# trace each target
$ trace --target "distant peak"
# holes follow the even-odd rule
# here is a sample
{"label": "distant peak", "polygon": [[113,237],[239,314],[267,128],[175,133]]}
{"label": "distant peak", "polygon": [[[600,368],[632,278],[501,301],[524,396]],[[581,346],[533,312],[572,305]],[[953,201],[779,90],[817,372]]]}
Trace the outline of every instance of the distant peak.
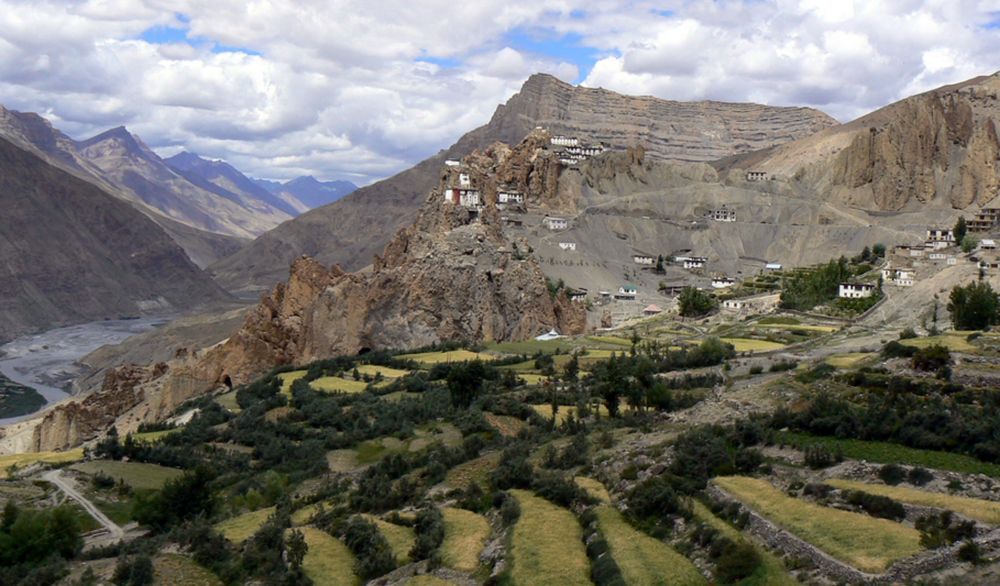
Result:
{"label": "distant peak", "polygon": [[125,126],[118,126],[85,140],[81,143],[84,147],[87,146],[111,140],[117,140],[135,148],[140,148],[139,142],[135,136],[129,132]]}
{"label": "distant peak", "polygon": [[551,74],[539,72],[531,75],[525,82],[522,87],[522,89],[531,86],[539,86],[539,87],[551,85],[555,85],[573,88],[573,85],[562,80]]}

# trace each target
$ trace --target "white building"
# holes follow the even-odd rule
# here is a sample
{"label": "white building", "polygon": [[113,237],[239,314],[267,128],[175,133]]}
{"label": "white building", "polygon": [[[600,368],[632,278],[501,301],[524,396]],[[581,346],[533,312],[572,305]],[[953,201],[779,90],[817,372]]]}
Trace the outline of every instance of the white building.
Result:
{"label": "white building", "polygon": [[574,302],[585,302],[587,299],[588,293],[587,289],[580,288],[582,289],[569,289],[567,294],[570,300]]}
{"label": "white building", "polygon": [[995,240],[991,239],[984,239],[980,241],[979,246],[981,249],[990,250],[996,249],[997,247]]}
{"label": "white building", "polygon": [[444,195],[444,200],[453,204],[473,208],[477,208],[482,207],[482,199],[480,191],[476,189],[464,188],[450,188],[445,190]]}
{"label": "white building", "polygon": [[736,211],[723,205],[722,207],[712,211],[710,215],[711,219],[718,222],[736,222],[737,220]]}
{"label": "white building", "polygon": [[871,297],[875,290],[875,286],[867,283],[841,283],[839,286],[838,297],[851,299],[866,298]]}
{"label": "white building", "polygon": [[513,203],[520,204],[524,203],[524,194],[518,191],[508,190],[503,190],[498,192],[497,198],[498,204],[506,204]]}
{"label": "white building", "polygon": [[637,292],[637,288],[632,285],[621,285],[616,295],[616,298],[621,299],[635,299]]}
{"label": "white building", "polygon": [[767,173],[762,171],[748,171],[745,178],[749,181],[763,181],[768,179]]}
{"label": "white building", "polygon": [[726,277],[714,277],[711,282],[711,286],[716,289],[721,289],[728,288],[734,286],[736,282],[734,278]]}
{"label": "white building", "polygon": [[780,293],[767,293],[748,297],[722,300],[722,309],[729,312],[735,312],[747,314],[759,314],[770,313],[776,310],[780,302]]}
{"label": "white building", "polygon": [[459,174],[459,178],[458,179],[460,187],[471,187],[471,178],[469,174],[464,172]]}
{"label": "white building", "polygon": [[945,260],[947,254],[940,252],[933,252],[928,255],[929,260],[936,261]]}
{"label": "white building", "polygon": [[948,257],[946,260],[946,264],[950,266],[951,266],[957,265],[957,258],[952,256],[953,257]]}
{"label": "white building", "polygon": [[931,228],[927,230],[927,236],[926,238],[927,242],[938,242],[955,243],[955,237],[952,229]]}
{"label": "white building", "polygon": [[562,218],[554,217],[547,217],[542,221],[548,229],[553,231],[558,230],[564,230],[568,228],[569,224],[568,220]]}
{"label": "white building", "polygon": [[557,146],[568,147],[575,147],[579,145],[579,139],[575,137],[570,137],[559,135],[550,138],[550,144]]}
{"label": "white building", "polygon": [[783,267],[780,263],[770,262],[765,264],[765,270],[770,271],[781,271]]}
{"label": "white building", "polygon": [[646,255],[634,255],[633,258],[634,263],[645,266],[653,266],[657,260],[654,257]]}
{"label": "white building", "polygon": [[683,267],[690,270],[693,269],[699,269],[704,268],[708,258],[702,257],[686,257],[683,261]]}
{"label": "white building", "polygon": [[577,244],[574,242],[559,242],[559,246],[561,250],[567,251],[576,251]]}
{"label": "white building", "polygon": [[461,166],[461,162],[459,160],[449,159],[445,161],[445,165],[448,167],[457,167]]}

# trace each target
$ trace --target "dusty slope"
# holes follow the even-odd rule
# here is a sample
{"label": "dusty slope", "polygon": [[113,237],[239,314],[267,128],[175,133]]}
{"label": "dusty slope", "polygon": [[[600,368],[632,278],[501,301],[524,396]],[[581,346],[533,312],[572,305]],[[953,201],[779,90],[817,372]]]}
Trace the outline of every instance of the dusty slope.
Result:
{"label": "dusty slope", "polygon": [[96,319],[136,315],[149,311],[180,310],[227,297],[158,226],[128,204],[63,171],[7,141],[0,138],[0,224],[0,339],[36,329]]}
{"label": "dusty slope", "polygon": [[576,135],[590,141],[604,141],[619,149],[643,142],[652,158],[704,161],[794,140],[836,123],[819,111],[801,108],[776,108],[750,104],[730,104],[715,102],[681,103],[646,97],[631,97],[604,90],[574,87],[545,74],[529,77],[519,93],[498,108],[489,123],[464,135],[454,146],[393,177],[361,189],[331,205],[315,209],[261,236],[244,250],[212,266],[211,271],[228,289],[267,288],[284,277],[289,262],[303,253],[315,257],[325,264],[338,263],[350,270],[366,266],[398,228],[410,222],[428,190],[435,186],[441,166],[447,158],[459,158],[496,141],[515,145],[537,126],[544,125],[555,134]]}

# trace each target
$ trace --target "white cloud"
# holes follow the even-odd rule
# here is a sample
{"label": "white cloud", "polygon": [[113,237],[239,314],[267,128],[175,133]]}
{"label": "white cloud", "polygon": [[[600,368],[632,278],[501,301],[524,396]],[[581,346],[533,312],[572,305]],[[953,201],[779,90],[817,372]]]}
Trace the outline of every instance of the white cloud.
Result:
{"label": "white cloud", "polygon": [[[123,123],[167,155],[183,148],[228,161],[252,174],[285,179],[305,172],[325,178],[348,177],[365,182],[394,173],[452,143],[463,133],[487,121],[498,103],[508,98],[532,72],[545,71],[572,82],[592,64],[583,84],[671,99],[715,99],[816,106],[845,120],[912,93],[995,70],[1000,62],[1000,31],[983,27],[1000,7],[1000,0],[758,1],[625,0],[597,3],[580,0],[480,0],[458,4],[452,0],[84,0],[0,0],[0,103],[13,108],[40,112],[77,138]],[[544,38],[570,35],[566,44],[524,41],[525,31],[544,31]],[[154,26],[165,35],[151,43],[142,36]],[[177,28],[187,28],[187,39],[177,37]]]}

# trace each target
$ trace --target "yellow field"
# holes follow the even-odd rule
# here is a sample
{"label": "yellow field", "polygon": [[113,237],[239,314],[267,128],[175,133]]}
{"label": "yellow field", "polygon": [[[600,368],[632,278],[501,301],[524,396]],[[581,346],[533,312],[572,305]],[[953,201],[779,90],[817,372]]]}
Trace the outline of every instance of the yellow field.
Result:
{"label": "yellow field", "polygon": [[471,361],[477,359],[485,361],[491,361],[496,357],[490,354],[473,352],[466,350],[453,350],[455,351],[437,352],[432,352],[402,355],[397,358],[404,360],[412,360],[421,364],[434,364],[444,362],[452,362]]}
{"label": "yellow field", "polygon": [[294,526],[300,526],[308,524],[314,515],[322,509],[330,510],[334,504],[330,502],[320,502],[305,506],[292,512],[290,516],[290,520]]}
{"label": "yellow field", "polygon": [[627,523],[618,511],[610,505],[603,505],[595,509],[600,528],[608,544],[610,552],[622,573],[625,583],[632,585],[670,585],[685,586],[707,583],[699,571],[689,560],[665,543],[635,529]]}
{"label": "yellow field", "polygon": [[959,352],[974,353],[978,351],[978,348],[969,342],[966,338],[971,332],[966,332],[959,331],[955,332],[950,332],[936,336],[921,337],[899,340],[900,344],[906,345],[919,348],[924,348],[935,344],[944,346],[950,350]]}
{"label": "yellow field", "polygon": [[735,542],[748,543],[755,548],[761,560],[761,564],[755,572],[745,579],[744,583],[771,586],[795,586],[799,584],[789,573],[781,559],[743,534],[732,526],[716,516],[700,501],[692,500],[690,504],[695,518],[719,531],[724,536]]}
{"label": "yellow field", "polygon": [[304,535],[308,550],[303,561],[303,571],[316,585],[331,586],[357,586],[361,581],[353,572],[355,560],[350,550],[341,541],[318,529],[311,527],[304,527],[300,529]]}
{"label": "yellow field", "polygon": [[522,373],[517,373],[517,377],[523,380],[525,384],[532,385],[537,385],[549,379],[549,377],[540,374],[530,373]]}
{"label": "yellow field", "polygon": [[389,544],[398,564],[406,564],[409,560],[409,553],[415,542],[415,534],[412,528],[401,525],[397,525],[383,520],[372,515],[364,514],[362,516],[376,525],[377,528]]}
{"label": "yellow field", "polygon": [[588,477],[578,476],[574,479],[576,484],[585,490],[591,497],[597,499],[600,503],[609,504],[611,501],[611,497],[605,486],[601,482]]}
{"label": "yellow field", "polygon": [[349,394],[363,392],[367,387],[368,383],[351,379],[346,379],[338,376],[336,377],[327,376],[312,380],[309,387],[317,391],[336,393],[336,392]]}
{"label": "yellow field", "polygon": [[[556,424],[560,425],[568,419],[571,413],[576,414],[576,406],[560,405],[556,417]],[[542,417],[546,419],[552,419],[553,410],[551,404],[542,404],[544,405],[532,404],[532,409]],[[609,417],[609,413],[605,405],[601,404],[598,410],[601,417]],[[621,407],[623,412],[626,407]]]}
{"label": "yellow field", "polygon": [[154,572],[154,586],[222,586],[222,581],[210,571],[200,565],[188,557],[177,554],[160,554],[153,558]]}
{"label": "yellow field", "polygon": [[175,428],[159,431],[138,433],[132,434],[132,437],[135,442],[142,443],[154,443],[169,435],[179,432],[183,428]]}
{"label": "yellow field", "polygon": [[6,478],[10,467],[22,468],[35,463],[46,463],[57,464],[77,461],[83,458],[83,448],[77,448],[72,450],[62,451],[52,451],[5,455],[0,456],[0,473]]}
{"label": "yellow field", "polygon": [[829,326],[802,324],[762,324],[758,323],[753,325],[754,328],[758,328],[793,331],[806,331],[813,332],[830,333],[838,331],[840,329],[835,326]]}
{"label": "yellow field", "polygon": [[361,375],[368,375],[374,377],[377,373],[381,373],[384,378],[391,379],[400,378],[409,374],[409,371],[391,368],[386,366],[376,365],[366,365],[357,365],[356,368]]}
{"label": "yellow field", "polygon": [[516,437],[520,432],[526,426],[525,422],[515,417],[503,415],[499,415],[488,412],[484,412],[484,416],[488,424],[504,437]]}
{"label": "yellow field", "polygon": [[108,460],[98,460],[85,462],[73,465],[72,469],[91,475],[101,472],[113,478],[116,482],[123,481],[134,489],[159,489],[168,481],[183,475],[182,470],[147,463],[114,461]]}
{"label": "yellow field", "polygon": [[514,586],[532,586],[542,584],[549,586],[563,586],[590,585],[590,565],[582,540],[582,531],[574,515],[568,510],[557,506],[527,491],[512,489],[511,493],[517,500],[521,509],[521,515],[514,528],[511,543],[510,557],[512,565],[511,581]]}
{"label": "yellow field", "polygon": [[786,345],[780,343],[747,338],[721,338],[722,341],[733,345],[736,352],[764,352],[783,349]]}
{"label": "yellow field", "polygon": [[238,544],[242,543],[254,535],[275,511],[275,506],[262,509],[242,514],[223,521],[215,525],[215,529],[224,537],[231,542]]}
{"label": "yellow field", "polygon": [[909,488],[866,483],[841,479],[830,479],[825,482],[837,488],[859,490],[872,494],[885,496],[905,503],[951,510],[966,517],[993,525],[1000,525],[1000,502],[944,494]]}
{"label": "yellow field", "polygon": [[290,396],[291,392],[291,385],[297,380],[302,379],[307,373],[306,369],[294,371],[284,372],[277,375],[282,382],[281,393]]}
{"label": "yellow field", "polygon": [[825,363],[838,368],[852,368],[862,361],[876,354],[872,353],[844,353],[830,356],[825,360]]}
{"label": "yellow field", "polygon": [[422,574],[411,577],[404,582],[404,586],[453,586],[454,583],[430,574]]}
{"label": "yellow field", "polygon": [[474,482],[479,483],[481,487],[485,489],[491,472],[500,462],[501,452],[492,452],[455,466],[448,471],[444,481],[449,487],[465,489]]}
{"label": "yellow field", "polygon": [[361,465],[358,460],[358,452],[354,449],[341,449],[328,452],[326,456],[329,468],[333,472],[350,472],[358,469]]}
{"label": "yellow field", "polygon": [[921,551],[919,532],[912,527],[862,514],[833,509],[787,496],[769,483],[759,478],[735,477],[717,477],[713,482],[768,519],[832,556],[865,572],[880,573],[896,561],[913,555]]}
{"label": "yellow field", "polygon": [[490,533],[490,525],[486,518],[481,515],[463,509],[445,508],[441,510],[444,519],[445,537],[440,547],[440,553],[443,565],[464,572],[473,573],[479,566],[479,555],[485,545]]}

